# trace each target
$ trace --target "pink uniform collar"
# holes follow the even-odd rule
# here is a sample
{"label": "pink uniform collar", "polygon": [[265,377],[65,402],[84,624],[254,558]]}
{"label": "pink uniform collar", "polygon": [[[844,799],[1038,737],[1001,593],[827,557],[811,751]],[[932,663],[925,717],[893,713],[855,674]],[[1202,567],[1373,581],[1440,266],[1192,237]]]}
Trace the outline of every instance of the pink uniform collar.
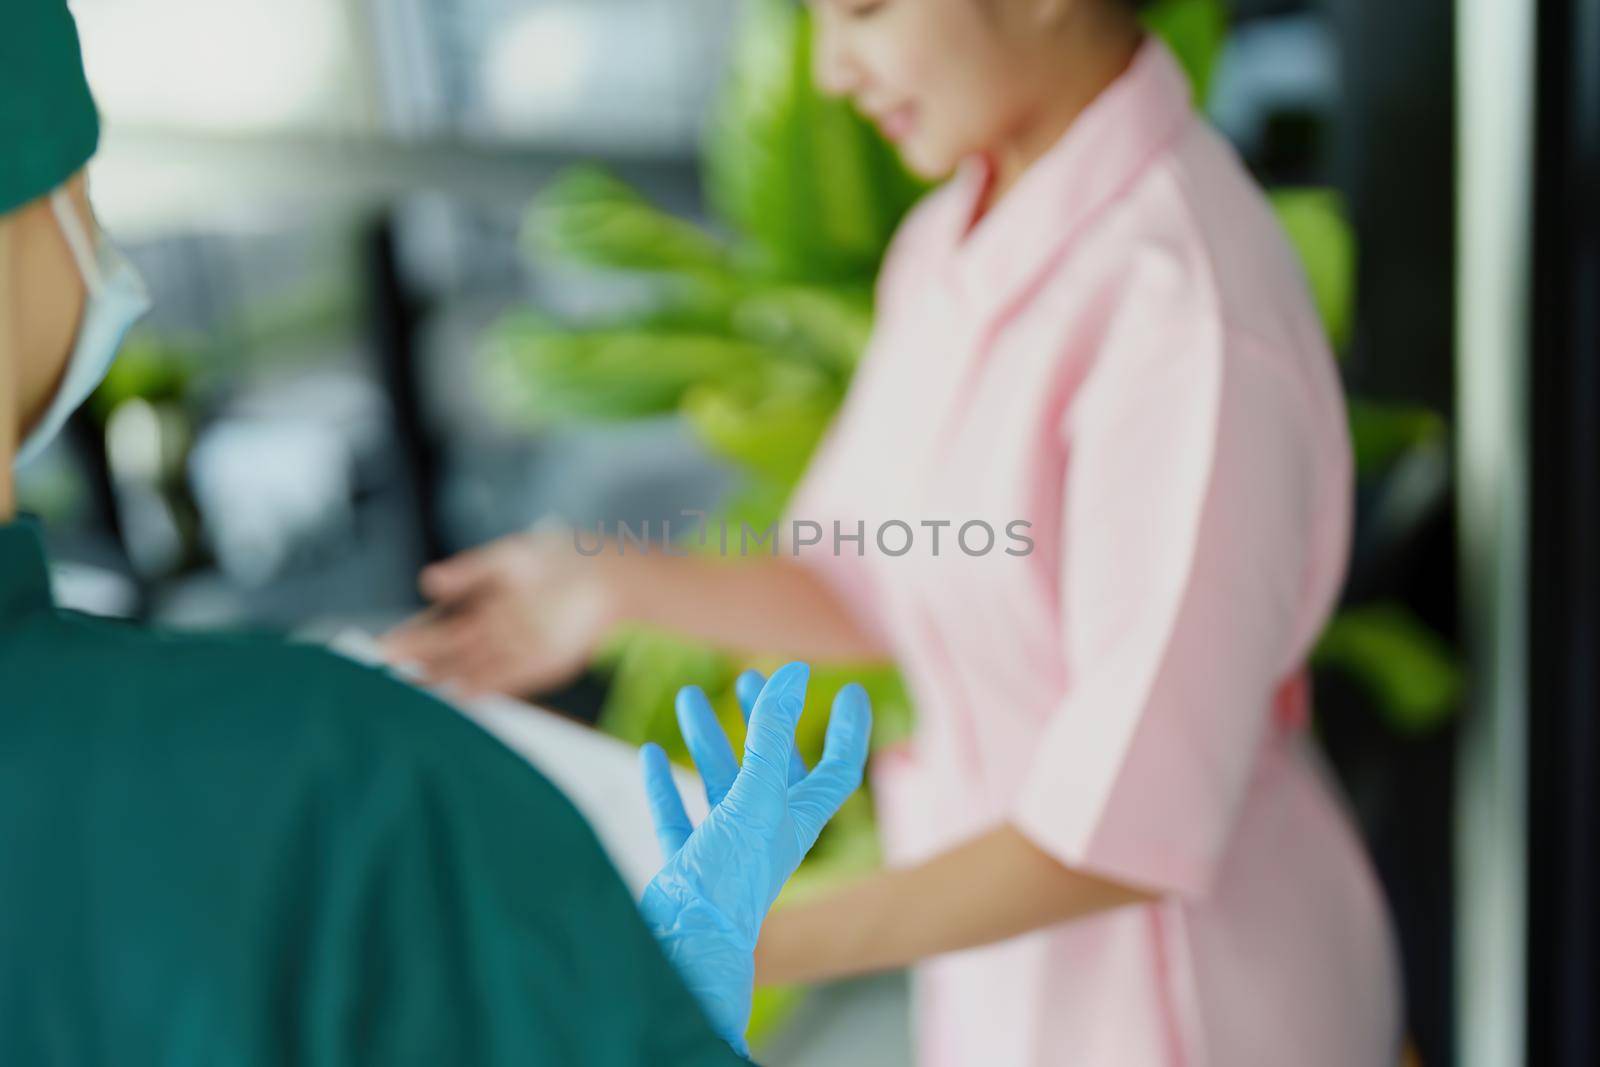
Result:
{"label": "pink uniform collar", "polygon": [[962,161],[954,178],[948,227],[958,281],[963,291],[985,303],[1003,304],[1018,293],[1099,209],[1128,187],[1180,132],[1193,113],[1189,80],[1163,41],[1148,35],[1127,70],[1091,103],[1063,135],[963,239],[963,233],[987,180],[987,162],[976,155]]}

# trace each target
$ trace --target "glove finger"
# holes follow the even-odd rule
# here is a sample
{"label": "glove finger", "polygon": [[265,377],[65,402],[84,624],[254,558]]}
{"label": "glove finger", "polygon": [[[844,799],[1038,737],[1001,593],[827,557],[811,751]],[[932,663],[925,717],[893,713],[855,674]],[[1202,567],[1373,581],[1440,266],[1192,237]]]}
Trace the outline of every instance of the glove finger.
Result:
{"label": "glove finger", "polygon": [[680,732],[703,781],[709,808],[715,808],[722,801],[738,775],[739,765],[726,735],[703,691],[697,686],[686,686],[678,692],[675,707]]}
{"label": "glove finger", "polygon": [[645,790],[657,838],[663,853],[664,860],[670,861],[687,841],[693,830],[671,772],[670,763],[663,749],[658,744],[648,743],[641,748],[640,761]]}
{"label": "glove finger", "polygon": [[794,746],[794,732],[802,711],[809,669],[806,664],[797,662],[784,665],[770,678],[753,707],[748,725],[744,760],[738,777],[730,794],[752,801],[759,797],[775,797],[781,803],[788,790],[788,769]]}
{"label": "glove finger", "polygon": [[735,690],[743,717],[747,723],[756,701],[766,683],[766,677],[759,671],[751,669],[741,673],[735,681]]}
{"label": "glove finger", "polygon": [[[755,670],[747,670],[739,675],[734,685],[743,717],[748,724],[754,705],[767,681],[760,672]],[[792,786],[804,778],[807,773],[807,768],[796,744],[792,753],[789,767],[788,784]]]}
{"label": "glove finger", "polygon": [[807,850],[815,842],[823,827],[861,783],[870,745],[872,715],[869,698],[862,686],[852,683],[840,690],[833,703],[822,759],[805,780],[790,791],[790,811]]}

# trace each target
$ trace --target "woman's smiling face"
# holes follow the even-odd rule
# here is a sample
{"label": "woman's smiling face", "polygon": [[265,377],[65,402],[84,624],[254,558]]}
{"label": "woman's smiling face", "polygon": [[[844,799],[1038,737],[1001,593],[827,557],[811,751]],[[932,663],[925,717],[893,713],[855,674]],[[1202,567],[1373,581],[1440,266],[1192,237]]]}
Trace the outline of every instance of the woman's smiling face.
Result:
{"label": "woman's smiling face", "polygon": [[927,178],[946,175],[963,156],[989,149],[1028,122],[1050,93],[1061,62],[1060,33],[1071,17],[1086,6],[1108,0],[811,0],[817,35],[814,56],[814,76],[824,92],[847,97],[895,144],[909,168]]}

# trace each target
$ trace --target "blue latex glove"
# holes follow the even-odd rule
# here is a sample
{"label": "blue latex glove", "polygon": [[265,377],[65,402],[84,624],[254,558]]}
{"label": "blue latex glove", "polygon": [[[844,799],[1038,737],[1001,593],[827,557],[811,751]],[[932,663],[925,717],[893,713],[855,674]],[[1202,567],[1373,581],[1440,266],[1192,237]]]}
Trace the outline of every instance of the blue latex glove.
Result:
{"label": "blue latex glove", "polygon": [[754,984],[754,952],[761,925],[776,896],[813,845],[825,824],[860,784],[868,750],[872,712],[864,689],[849,684],[835,697],[822,759],[811,773],[794,762],[794,737],[810,672],[804,663],[791,663],[778,670],[750,704],[744,763],[739,764],[704,694],[695,686],[681,690],[677,702],[678,723],[704,780],[710,812],[698,827],[691,827],[662,749],[652,743],[640,752],[646,789],[666,863],[642,895],[641,912],[656,938],[706,1012],[715,1030],[736,1050],[747,1055],[745,1036]]}

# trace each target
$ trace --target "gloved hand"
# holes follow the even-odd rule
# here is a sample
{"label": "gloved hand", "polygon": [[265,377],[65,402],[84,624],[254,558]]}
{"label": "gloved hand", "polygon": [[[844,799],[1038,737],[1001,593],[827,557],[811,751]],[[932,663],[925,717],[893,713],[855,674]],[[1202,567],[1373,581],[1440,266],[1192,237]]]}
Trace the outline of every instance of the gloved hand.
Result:
{"label": "gloved hand", "polygon": [[823,827],[860,783],[868,751],[872,715],[865,691],[858,685],[845,686],[835,698],[821,761],[808,774],[794,757],[794,737],[810,672],[804,663],[791,663],[776,671],[750,706],[745,758],[741,767],[703,692],[691,686],[678,693],[678,722],[705,784],[710,812],[698,827],[691,827],[662,748],[646,744],[641,754],[646,790],[666,864],[645,890],[640,910],[664,951],[701,1004],[716,1031],[740,1054],[748,1054],[745,1039],[754,984],[754,951],[762,923],[773,901],[818,837]]}

